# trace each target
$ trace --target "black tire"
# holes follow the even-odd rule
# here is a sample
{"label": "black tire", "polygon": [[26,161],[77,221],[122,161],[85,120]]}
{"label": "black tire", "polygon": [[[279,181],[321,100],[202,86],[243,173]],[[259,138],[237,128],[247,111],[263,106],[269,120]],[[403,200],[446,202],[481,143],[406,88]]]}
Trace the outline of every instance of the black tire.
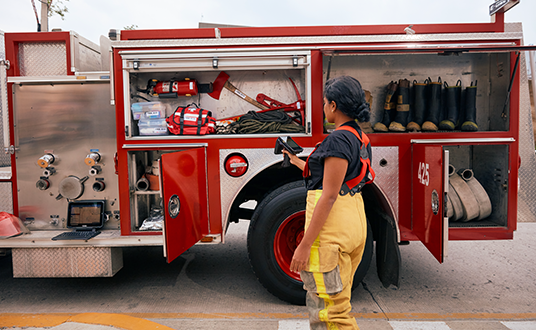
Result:
{"label": "black tire", "polygon": [[305,305],[305,293],[302,282],[293,278],[285,273],[278,263],[274,251],[274,242],[276,233],[284,221],[292,215],[305,210],[306,202],[306,190],[302,181],[298,181],[286,184],[268,194],[256,208],[251,220],[248,232],[247,243],[250,262],[254,272],[262,285],[271,293],[282,300],[292,304]]}
{"label": "black tire", "polygon": [[[299,223],[305,219],[306,197],[306,190],[302,180],[286,184],[268,194],[257,207],[252,217],[248,232],[247,243],[250,262],[254,272],[262,285],[272,294],[282,300],[292,304],[305,305],[305,291],[301,281],[291,274],[286,263],[281,262],[283,253],[276,254],[274,247],[276,236],[281,237],[281,229],[288,227],[289,223]],[[373,240],[370,226],[368,226],[367,240],[362,261],[354,277],[353,289],[355,289],[364,278],[370,266],[373,249]],[[295,238],[287,234],[287,243],[292,243]],[[291,248],[286,255],[286,259],[293,254]]]}

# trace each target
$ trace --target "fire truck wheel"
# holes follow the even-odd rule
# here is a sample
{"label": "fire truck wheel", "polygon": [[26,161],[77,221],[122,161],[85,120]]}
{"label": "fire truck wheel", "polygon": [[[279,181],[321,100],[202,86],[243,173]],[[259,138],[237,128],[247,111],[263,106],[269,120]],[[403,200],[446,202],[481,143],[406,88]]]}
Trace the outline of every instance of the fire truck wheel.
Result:
{"label": "fire truck wheel", "polygon": [[305,301],[305,292],[299,274],[290,271],[290,263],[294,251],[297,245],[296,241],[303,236],[303,227],[305,223],[306,190],[302,181],[298,181],[286,184],[268,194],[256,208],[250,223],[247,240],[249,259],[254,272],[262,285],[276,297],[293,304],[303,305]]}
{"label": "fire truck wheel", "polygon": [[[299,274],[290,271],[290,263],[295,249],[301,240],[305,221],[306,190],[302,181],[285,184],[267,195],[258,206],[253,214],[249,228],[247,242],[250,262],[254,272],[262,285],[276,297],[293,304],[305,305],[305,293]],[[369,225],[366,245],[362,261],[354,277],[353,290],[359,285],[365,276],[372,260],[373,244],[373,239],[371,230]]]}

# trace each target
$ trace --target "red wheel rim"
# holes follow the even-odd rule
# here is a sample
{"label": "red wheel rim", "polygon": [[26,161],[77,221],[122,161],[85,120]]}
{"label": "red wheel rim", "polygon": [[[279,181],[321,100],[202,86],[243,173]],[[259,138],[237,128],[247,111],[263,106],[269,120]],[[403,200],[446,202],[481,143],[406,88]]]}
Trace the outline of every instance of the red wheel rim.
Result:
{"label": "red wheel rim", "polygon": [[274,255],[279,266],[287,275],[296,280],[301,281],[300,273],[296,272],[290,271],[290,266],[294,252],[298,244],[300,243],[304,233],[305,217],[305,211],[300,211],[289,216],[283,221],[277,230],[274,240]]}

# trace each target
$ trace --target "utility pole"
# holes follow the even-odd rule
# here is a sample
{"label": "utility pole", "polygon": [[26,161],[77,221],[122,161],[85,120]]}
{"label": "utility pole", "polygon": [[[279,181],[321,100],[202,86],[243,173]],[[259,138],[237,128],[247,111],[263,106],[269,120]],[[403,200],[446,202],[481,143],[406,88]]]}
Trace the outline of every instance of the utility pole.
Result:
{"label": "utility pole", "polygon": [[48,1],[46,0],[40,0],[41,4],[41,31],[44,32],[48,32]]}

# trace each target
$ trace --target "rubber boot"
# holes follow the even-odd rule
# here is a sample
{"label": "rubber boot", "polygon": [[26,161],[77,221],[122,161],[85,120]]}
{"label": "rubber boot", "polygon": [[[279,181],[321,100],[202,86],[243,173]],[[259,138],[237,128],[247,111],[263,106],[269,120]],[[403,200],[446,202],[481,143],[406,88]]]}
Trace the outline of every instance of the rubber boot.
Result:
{"label": "rubber boot", "polygon": [[422,125],[424,121],[426,105],[426,90],[430,80],[426,79],[424,83],[418,83],[414,80],[413,84],[414,96],[414,105],[410,113],[412,120],[406,127],[408,131],[420,131]]}
{"label": "rubber boot", "polygon": [[[373,131],[370,121],[362,122],[356,120],[361,129],[364,133],[372,133]],[[364,90],[365,94],[365,100],[366,102],[369,106],[370,111],[372,114],[372,109],[373,97],[369,90]]]}
{"label": "rubber boot", "polygon": [[394,104],[393,96],[398,88],[398,83],[391,81],[388,85],[386,89],[386,96],[384,106],[384,111],[383,116],[381,121],[376,123],[373,127],[374,131],[387,132],[390,123],[392,119],[395,107],[395,102]]}
{"label": "rubber boot", "polygon": [[399,82],[398,92],[397,109],[395,119],[390,123],[389,130],[391,131],[402,132],[406,131],[406,127],[408,123],[408,118],[410,110],[409,98],[410,92],[409,88],[410,84],[409,80],[405,79],[400,79]]}
{"label": "rubber boot", "polygon": [[465,115],[465,119],[461,127],[462,131],[478,131],[478,127],[476,123],[476,106],[477,84],[476,80],[473,87],[473,83],[468,87],[466,89]]}
{"label": "rubber boot", "polygon": [[439,129],[453,131],[456,127],[458,125],[458,121],[460,110],[461,84],[461,80],[458,80],[456,86],[448,86],[447,82],[445,82],[446,93],[447,113],[447,118],[439,123]]}
{"label": "rubber boot", "polygon": [[429,94],[428,103],[428,112],[426,120],[422,126],[422,131],[437,131],[438,129],[439,120],[441,109],[441,98],[442,82],[440,77],[437,82],[430,82]]}

